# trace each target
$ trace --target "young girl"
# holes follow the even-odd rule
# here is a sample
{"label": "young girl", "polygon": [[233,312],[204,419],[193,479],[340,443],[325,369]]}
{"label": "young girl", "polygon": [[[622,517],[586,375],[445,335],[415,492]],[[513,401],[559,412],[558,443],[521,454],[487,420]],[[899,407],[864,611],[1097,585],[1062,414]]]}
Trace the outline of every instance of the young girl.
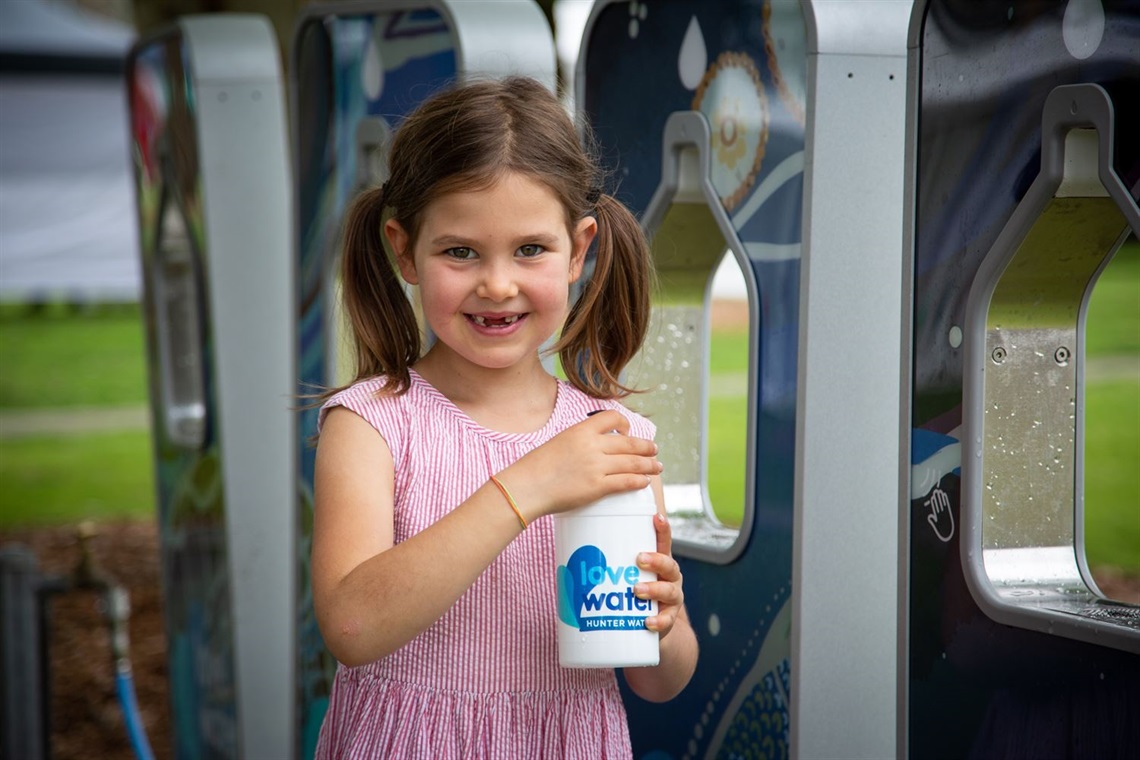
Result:
{"label": "young girl", "polygon": [[[323,758],[608,758],[631,756],[627,720],[612,669],[565,669],[557,663],[553,514],[585,505],[609,494],[652,486],[658,500],[657,551],[639,555],[637,563],[660,579],[636,586],[638,596],[658,601],[659,612],[645,623],[660,635],[660,665],[622,671],[632,691],[650,701],[670,700],[689,682],[697,659],[697,643],[683,606],[682,580],[664,511],[653,425],[617,402],[629,392],[618,375],[640,346],[648,320],[649,251],[636,221],[617,200],[599,192],[600,174],[559,101],[537,81],[515,78],[458,87],[431,98],[401,124],[392,142],[387,183],[360,196],[347,219],[343,259],[344,303],[353,328],[357,363],[356,381],[330,394],[322,410],[315,479],[316,498],[312,566],[313,599],[323,638],[339,663],[316,755]],[[383,247],[385,237],[404,281],[419,286],[421,311],[435,339],[425,353],[409,301]],[[555,348],[571,381],[558,381],[541,364],[540,347],[561,330]],[[583,293],[568,315],[569,287],[581,277],[587,251],[596,240],[596,264]]]}

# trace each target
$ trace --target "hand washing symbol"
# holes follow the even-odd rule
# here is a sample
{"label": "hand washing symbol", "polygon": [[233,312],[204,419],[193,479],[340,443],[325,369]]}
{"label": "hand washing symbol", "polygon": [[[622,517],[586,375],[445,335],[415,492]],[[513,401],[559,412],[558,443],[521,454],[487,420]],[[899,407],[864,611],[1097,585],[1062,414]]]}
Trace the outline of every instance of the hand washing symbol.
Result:
{"label": "hand washing symbol", "polygon": [[[580,628],[579,614],[583,607],[586,596],[596,586],[588,579],[594,574],[589,572],[591,568],[606,568],[606,559],[601,550],[592,545],[586,545],[578,548],[570,557],[567,565],[559,565],[557,569],[557,590],[559,618],[562,622],[575,628]],[[571,568],[580,571],[574,573]]]}
{"label": "hand washing symbol", "polygon": [[936,536],[943,542],[950,542],[954,532],[954,520],[951,512],[949,499],[946,493],[936,487],[931,494],[931,498],[924,502],[924,506],[930,507],[931,512],[926,519],[931,526]]}

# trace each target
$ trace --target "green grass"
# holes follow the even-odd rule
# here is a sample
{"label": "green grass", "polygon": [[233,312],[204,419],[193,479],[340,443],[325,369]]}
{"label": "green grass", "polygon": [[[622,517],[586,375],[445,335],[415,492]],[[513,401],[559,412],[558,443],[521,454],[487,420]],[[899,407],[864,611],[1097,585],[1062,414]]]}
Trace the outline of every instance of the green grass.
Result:
{"label": "green grass", "polygon": [[145,430],[66,437],[51,436],[0,440],[0,527],[63,524],[85,519],[102,520],[129,518],[151,518],[155,515],[152,455],[149,433]]}
{"label": "green grass", "polygon": [[1140,491],[1137,484],[1137,469],[1140,464],[1140,379],[1104,382],[1091,385],[1086,392],[1085,493],[1085,543],[1087,560],[1091,566],[1107,565],[1134,571],[1140,570]]}
{"label": "green grass", "polygon": [[[144,337],[138,305],[109,305],[77,309],[55,303],[36,310],[8,303],[0,307],[0,412],[65,407],[96,407],[146,404],[147,400]],[[154,513],[153,465],[148,431],[138,431],[0,439],[0,527],[59,524],[91,519],[150,518]]]}
{"label": "green grass", "polygon": [[709,401],[709,429],[714,432],[709,436],[708,451],[710,465],[709,488],[709,498],[718,519],[726,525],[739,526],[743,518],[745,486],[746,429],[740,422],[746,417],[747,399],[743,397],[736,398],[712,397]]}
{"label": "green grass", "polygon": [[1090,298],[1086,319],[1086,354],[1090,356],[1117,355],[1125,354],[1134,355],[1140,354],[1140,244],[1133,237],[1117,252],[1098,281]]}
{"label": "green grass", "polygon": [[749,334],[747,328],[740,329],[729,329],[713,332],[710,338],[710,374],[714,375],[728,373],[746,373],[748,369],[748,344]]}
{"label": "green grass", "polygon": [[144,339],[139,309],[135,306],[111,306],[76,312],[60,306],[49,307],[42,313],[31,313],[25,308],[5,304],[0,310],[0,409],[145,404],[147,396]]}

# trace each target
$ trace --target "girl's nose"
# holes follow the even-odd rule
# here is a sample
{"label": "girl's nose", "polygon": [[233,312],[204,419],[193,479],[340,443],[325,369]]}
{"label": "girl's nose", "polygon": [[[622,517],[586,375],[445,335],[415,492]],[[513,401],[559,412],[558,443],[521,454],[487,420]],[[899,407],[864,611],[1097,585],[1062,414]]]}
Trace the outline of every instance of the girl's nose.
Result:
{"label": "girl's nose", "polygon": [[506,301],[518,294],[518,288],[509,265],[497,263],[488,263],[482,270],[482,276],[477,289],[477,296],[496,302]]}

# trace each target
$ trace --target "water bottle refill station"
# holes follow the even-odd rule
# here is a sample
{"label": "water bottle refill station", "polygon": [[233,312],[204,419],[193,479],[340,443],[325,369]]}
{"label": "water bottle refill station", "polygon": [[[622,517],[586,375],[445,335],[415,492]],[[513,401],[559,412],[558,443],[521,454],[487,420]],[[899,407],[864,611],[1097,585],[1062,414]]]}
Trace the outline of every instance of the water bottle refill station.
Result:
{"label": "water bottle refill station", "polygon": [[899,751],[912,756],[1025,756],[1118,757],[1140,745],[1140,669],[1140,609],[1103,598],[1086,566],[1084,541],[1085,319],[1088,300],[1102,271],[1128,232],[1139,234],[1140,158],[1133,135],[1140,133],[1140,10],[1137,6],[1072,0],[1041,9],[1031,3],[963,5],[933,0],[915,4],[910,45],[907,288],[902,431],[912,465],[902,479],[903,504],[910,503],[903,526],[903,588]]}
{"label": "water bottle refill station", "polygon": [[138,43],[130,53],[128,71],[136,193],[144,279],[143,286],[174,745],[178,758],[288,756],[293,754],[294,692],[293,581],[296,567],[292,504],[295,500],[294,416],[290,409],[294,392],[292,268],[289,238],[291,216],[284,94],[276,39],[265,18],[245,16],[193,17]]}
{"label": "water bottle refill station", "polygon": [[[617,170],[620,197],[638,213],[651,239],[660,282],[648,341],[628,373],[634,384],[653,390],[628,403],[650,414],[658,426],[667,503],[685,576],[688,609],[703,648],[693,683],[673,702],[654,706],[627,699],[636,757],[892,756],[895,730],[898,364],[899,347],[906,50],[910,2],[772,2],[597,2],[585,33],[575,94]],[[748,295],[747,361],[724,369],[723,333],[712,331],[712,281],[726,251],[743,273]]]}
{"label": "water bottle refill station", "polygon": [[[1080,737],[1073,755],[1106,756],[1139,743],[1140,669],[1134,607],[1103,600],[1085,566],[1080,517],[1084,302],[1124,232],[1136,228],[1137,150],[1120,136],[1137,133],[1139,11],[1107,3],[1073,0],[1030,14],[1037,4],[819,0],[597,1],[585,30],[573,94],[597,136],[617,191],[649,232],[660,279],[649,338],[627,379],[652,391],[630,401],[657,422],[678,554],[702,654],[694,680],[679,698],[662,706],[627,700],[635,758],[971,755]],[[312,615],[308,573],[315,410],[289,412],[291,393],[345,380],[335,295],[337,230],[354,194],[385,179],[384,149],[400,117],[458,74],[522,72],[554,85],[554,46],[538,6],[438,1],[314,3],[299,18],[287,67],[292,125],[284,128],[272,33],[243,17],[191,19],[135,48],[131,77],[176,738],[180,756],[312,756],[333,670]],[[749,316],[733,337],[746,359],[713,330],[712,280],[725,254],[743,273]],[[1061,448],[1047,475],[1022,473]],[[293,186],[293,202],[269,191]]]}

